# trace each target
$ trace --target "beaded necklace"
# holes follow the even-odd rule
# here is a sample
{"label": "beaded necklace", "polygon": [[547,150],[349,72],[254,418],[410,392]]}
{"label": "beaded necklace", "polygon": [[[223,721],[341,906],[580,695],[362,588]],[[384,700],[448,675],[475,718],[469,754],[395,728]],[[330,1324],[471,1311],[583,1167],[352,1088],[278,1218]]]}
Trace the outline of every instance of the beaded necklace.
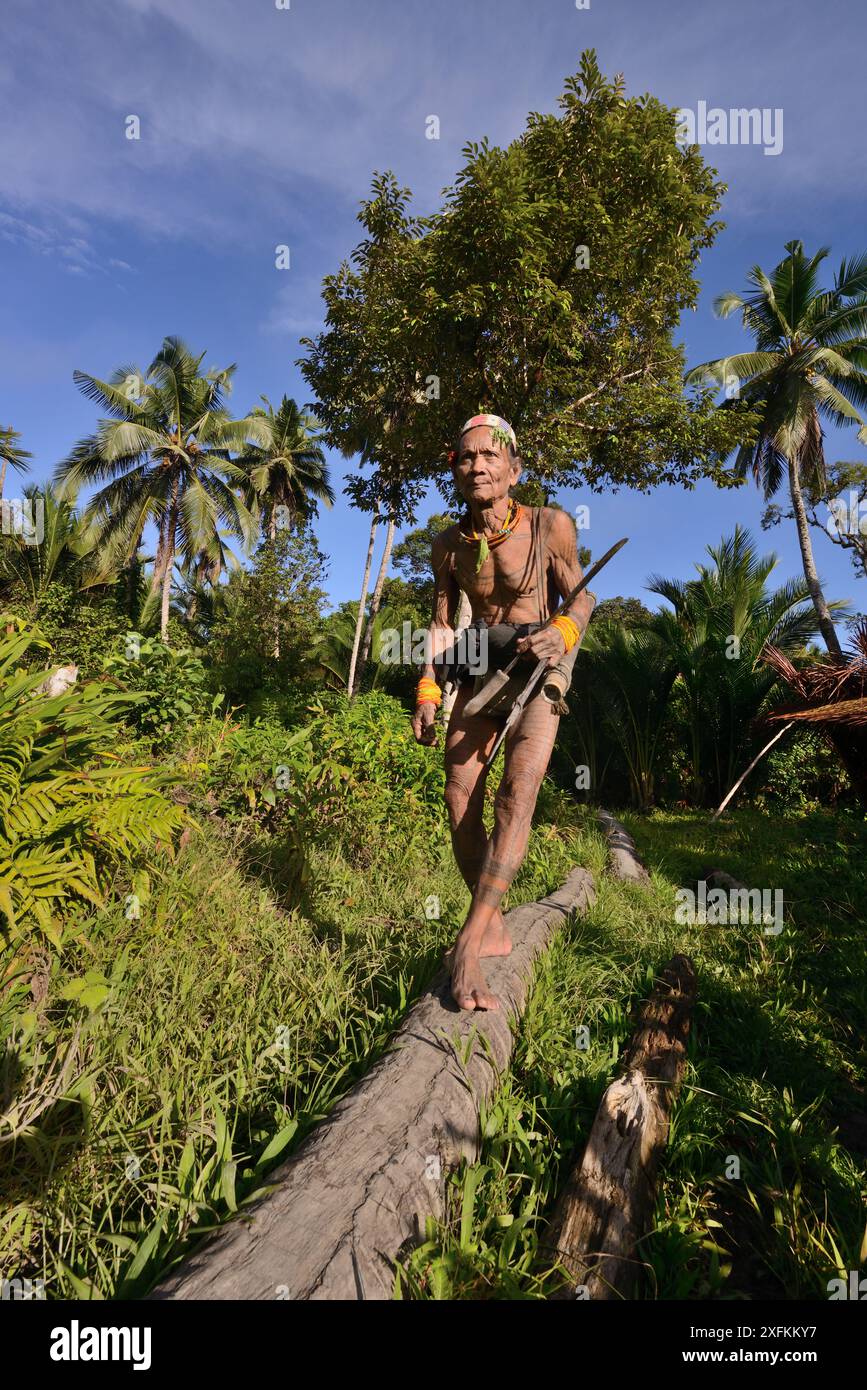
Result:
{"label": "beaded necklace", "polygon": [[522,509],[515,499],[510,499],[509,507],[504,524],[498,531],[490,535],[473,530],[468,534],[461,528],[460,533],[461,539],[470,544],[479,544],[479,554],[476,566],[477,573],[487,558],[490,551],[504,542],[515,530],[522,514]]}

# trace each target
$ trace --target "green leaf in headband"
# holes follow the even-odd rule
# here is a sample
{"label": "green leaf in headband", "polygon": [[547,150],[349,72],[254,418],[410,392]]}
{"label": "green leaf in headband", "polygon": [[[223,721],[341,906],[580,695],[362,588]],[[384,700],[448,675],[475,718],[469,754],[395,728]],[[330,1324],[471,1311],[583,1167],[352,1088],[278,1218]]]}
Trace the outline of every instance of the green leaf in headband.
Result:
{"label": "green leaf in headband", "polygon": [[505,430],[498,426],[493,426],[491,429],[491,435],[494,442],[505,448],[512,444],[512,440],[510,434]]}
{"label": "green leaf in headband", "polygon": [[490,552],[488,543],[486,538],[482,536],[479,543],[479,552],[475,571],[477,574],[488,557]]}

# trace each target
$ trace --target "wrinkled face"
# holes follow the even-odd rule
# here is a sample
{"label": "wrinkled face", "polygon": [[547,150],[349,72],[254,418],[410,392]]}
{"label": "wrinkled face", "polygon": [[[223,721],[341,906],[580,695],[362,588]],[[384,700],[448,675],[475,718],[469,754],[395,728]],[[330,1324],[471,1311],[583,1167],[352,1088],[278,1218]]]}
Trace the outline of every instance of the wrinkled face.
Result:
{"label": "wrinkled face", "polygon": [[458,458],[453,467],[453,474],[457,488],[466,501],[479,507],[488,506],[507,495],[510,487],[517,482],[521,471],[518,459],[510,456],[508,445],[493,437],[491,429],[487,426],[477,426],[465,433],[460,441]]}

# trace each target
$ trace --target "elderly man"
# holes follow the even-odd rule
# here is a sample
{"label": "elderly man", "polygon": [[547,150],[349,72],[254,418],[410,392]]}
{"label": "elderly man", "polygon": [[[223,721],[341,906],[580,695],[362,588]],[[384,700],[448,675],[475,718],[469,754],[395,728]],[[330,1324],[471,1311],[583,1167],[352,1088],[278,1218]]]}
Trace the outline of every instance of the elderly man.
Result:
{"label": "elderly man", "polygon": [[[528,678],[538,660],[546,658],[552,666],[581,639],[594,605],[586,590],[542,631],[539,626],[581,580],[574,525],[567,513],[555,509],[523,507],[509,496],[522,471],[514,433],[506,421],[492,414],[469,419],[451,456],[454,480],[469,509],[461,521],[437,537],[431,552],[436,585],[430,637],[432,653],[440,653],[454,638],[453,627],[460,589],[467,593],[476,625],[515,625],[514,650],[525,657],[517,665]],[[446,744],[446,800],[456,861],[472,896],[471,908],[452,952],[452,994],[460,1009],[498,1009],[497,997],[488,989],[480,963],[481,957],[507,955],[512,947],[499,906],[525,856],[537,795],[548,766],[559,723],[557,707],[535,694],[505,741],[505,769],[496,795],[494,827],[489,839],[483,824],[485,761],[502,726],[502,716],[464,713],[475,687],[465,680],[460,686],[448,726]],[[434,719],[441,697],[432,663],[419,680],[413,727],[416,738],[425,744],[435,742]]]}

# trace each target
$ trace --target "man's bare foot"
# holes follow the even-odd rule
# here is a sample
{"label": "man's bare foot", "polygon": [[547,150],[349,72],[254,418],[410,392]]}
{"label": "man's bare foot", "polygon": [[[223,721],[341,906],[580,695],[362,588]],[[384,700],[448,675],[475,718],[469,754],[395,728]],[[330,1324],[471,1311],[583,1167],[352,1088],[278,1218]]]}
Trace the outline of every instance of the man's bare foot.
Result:
{"label": "man's bare foot", "polygon": [[480,967],[478,950],[473,943],[465,943],[459,938],[453,951],[451,965],[452,977],[451,982],[453,999],[462,1010],[497,1010],[500,1006],[496,996],[489,990]]}
{"label": "man's bare foot", "polygon": [[[486,929],[479,952],[479,958],[508,956],[512,950],[512,942],[507,929],[502,914],[499,910]],[[445,964],[451,969],[455,946],[447,949],[444,955]]]}

